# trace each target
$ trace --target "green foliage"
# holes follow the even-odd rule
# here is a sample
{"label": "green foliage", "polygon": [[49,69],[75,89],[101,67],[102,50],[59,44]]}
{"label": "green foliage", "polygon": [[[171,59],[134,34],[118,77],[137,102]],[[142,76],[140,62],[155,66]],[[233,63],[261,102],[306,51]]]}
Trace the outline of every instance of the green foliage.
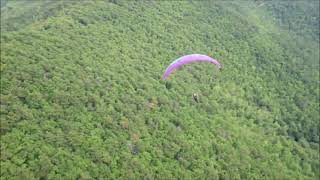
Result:
{"label": "green foliage", "polygon": [[[288,7],[281,2],[271,2],[280,6],[260,5],[261,1],[251,2],[222,1],[218,2],[184,1],[141,2],[137,1],[7,1],[1,8],[1,96],[0,103],[1,127],[1,179],[292,179],[316,179],[319,175],[319,61],[318,27],[308,21],[303,24],[303,35],[277,24],[277,18],[289,23],[294,30],[300,30],[302,25],[293,23],[296,17],[309,17],[309,13],[319,19],[312,6],[298,2]],[[165,82],[159,79],[168,64],[175,58],[187,53],[201,53],[210,55],[221,61],[223,68],[221,72],[204,63],[186,65],[172,73]],[[196,104],[192,97],[193,92],[198,94],[200,102]],[[285,9],[289,13],[279,17],[279,12]]]}
{"label": "green foliage", "polygon": [[270,15],[275,18],[277,25],[291,32],[297,33],[298,35],[313,39],[319,41],[319,33],[320,33],[319,29],[320,23],[319,18],[320,6],[319,1],[315,0],[296,1],[296,2],[273,0],[265,3],[265,7]]}

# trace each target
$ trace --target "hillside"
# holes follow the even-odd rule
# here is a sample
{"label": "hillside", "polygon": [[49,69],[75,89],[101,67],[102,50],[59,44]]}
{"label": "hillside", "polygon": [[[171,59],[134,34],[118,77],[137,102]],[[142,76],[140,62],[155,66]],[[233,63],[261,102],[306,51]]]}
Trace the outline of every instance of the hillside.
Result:
{"label": "hillside", "polygon": [[[319,175],[319,28],[315,23],[319,23],[319,1],[284,3],[280,1],[272,1],[262,5],[260,1],[220,1],[216,2],[186,1],[140,2],[139,1],[31,1],[1,1],[1,97],[0,101],[1,125],[1,179],[216,179],[317,179]],[[195,63],[184,66],[171,74],[166,81],[159,80],[163,71],[176,57],[192,53],[208,54],[222,62],[223,70],[219,71],[206,63]],[[315,17],[317,21],[312,20],[295,23],[296,17],[303,18]],[[196,103],[192,98],[193,93],[199,94],[200,102]]]}

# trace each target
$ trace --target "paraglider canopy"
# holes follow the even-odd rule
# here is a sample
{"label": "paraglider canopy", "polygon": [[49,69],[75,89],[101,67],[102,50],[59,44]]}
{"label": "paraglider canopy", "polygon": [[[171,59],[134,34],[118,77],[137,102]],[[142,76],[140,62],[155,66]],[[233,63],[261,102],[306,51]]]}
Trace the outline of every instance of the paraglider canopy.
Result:
{"label": "paraglider canopy", "polygon": [[216,66],[220,69],[221,68],[221,64],[216,60],[206,55],[198,54],[189,54],[191,55],[186,55],[179,58],[175,60],[168,66],[163,74],[162,78],[161,79],[163,80],[168,77],[171,72],[175,69],[183,65],[183,64],[187,64],[193,62],[200,61],[204,61],[211,62],[213,64],[218,65]]}

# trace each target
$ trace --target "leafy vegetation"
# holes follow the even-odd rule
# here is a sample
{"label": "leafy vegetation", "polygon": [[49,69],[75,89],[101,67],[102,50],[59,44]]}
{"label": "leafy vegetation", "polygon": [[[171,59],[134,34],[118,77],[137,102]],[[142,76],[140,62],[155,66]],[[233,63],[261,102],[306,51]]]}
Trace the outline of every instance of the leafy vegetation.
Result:
{"label": "leafy vegetation", "polygon": [[289,1],[283,1],[274,0],[265,3],[261,2],[260,6],[265,5],[268,13],[275,19],[275,23],[282,28],[286,30],[297,34],[306,38],[311,38],[315,40],[319,41],[319,25],[320,27],[319,20],[319,16],[320,8],[319,1],[314,0],[298,1],[293,3]]}
{"label": "leafy vegetation", "polygon": [[[197,1],[193,2],[181,1],[145,2],[125,1],[9,1],[1,5],[1,130],[1,179],[195,179],[317,179],[319,175],[319,36],[319,30],[313,21],[304,21],[303,25],[293,23],[296,17],[307,18],[310,14],[320,20],[316,1],[310,1],[314,6],[306,5],[310,3],[291,2],[290,7],[274,0],[267,5],[261,5],[261,1],[223,1],[213,2]],[[187,53],[200,53],[207,54],[219,60],[224,68],[221,72],[215,71],[213,66],[203,63],[186,65],[169,76],[168,80],[161,82],[160,77],[168,64],[175,58]],[[278,24],[277,19],[289,23],[295,31],[290,31],[284,26]],[[200,102],[196,103],[192,98],[193,93],[199,94]],[[277,14],[284,12],[282,17]]]}

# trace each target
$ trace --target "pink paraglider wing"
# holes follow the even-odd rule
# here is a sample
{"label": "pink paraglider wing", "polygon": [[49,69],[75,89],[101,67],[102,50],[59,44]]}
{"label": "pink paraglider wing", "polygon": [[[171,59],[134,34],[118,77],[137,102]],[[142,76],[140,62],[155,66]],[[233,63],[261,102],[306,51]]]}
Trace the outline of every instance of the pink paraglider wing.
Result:
{"label": "pink paraglider wing", "polygon": [[207,61],[212,63],[218,66],[219,70],[221,68],[221,64],[216,60],[206,55],[198,54],[189,54],[191,55],[186,55],[179,58],[172,62],[166,69],[162,77],[162,79],[164,79],[169,76],[170,73],[175,69],[184,64],[185,64],[196,61]]}

